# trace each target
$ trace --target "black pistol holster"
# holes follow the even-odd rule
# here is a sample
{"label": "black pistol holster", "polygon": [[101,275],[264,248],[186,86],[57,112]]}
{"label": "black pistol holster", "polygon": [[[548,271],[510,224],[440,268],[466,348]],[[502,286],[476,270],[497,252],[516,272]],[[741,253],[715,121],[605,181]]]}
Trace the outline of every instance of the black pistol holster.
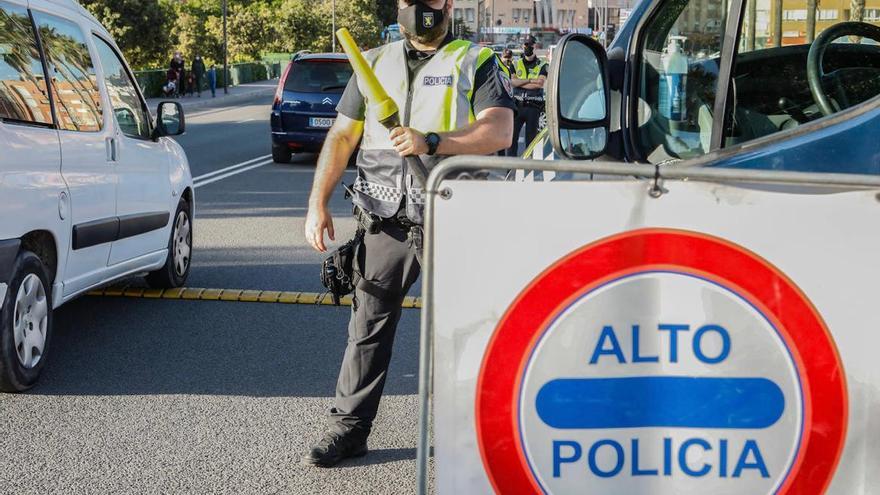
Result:
{"label": "black pistol holster", "polygon": [[358,229],[353,239],[344,244],[335,250],[323,261],[320,275],[322,284],[330,293],[334,304],[338,306],[342,297],[353,292],[360,276],[356,267],[358,251],[362,243],[364,233],[363,229]]}
{"label": "black pistol holster", "polygon": [[[333,303],[338,306],[342,297],[351,293],[358,288],[376,297],[383,298],[394,297],[389,291],[364,278],[361,272],[358,260],[359,251],[362,247],[365,234],[375,235],[381,232],[383,222],[382,218],[365,210],[358,205],[354,205],[353,214],[358,223],[358,228],[354,238],[333,251],[323,262],[320,275],[322,284],[332,296]],[[346,193],[346,199],[351,198],[354,194],[350,188],[343,183]]]}
{"label": "black pistol holster", "polygon": [[370,213],[357,205],[353,205],[353,215],[357,221],[360,228],[364,230],[367,234],[373,235],[378,234],[381,230],[383,219],[377,215]]}

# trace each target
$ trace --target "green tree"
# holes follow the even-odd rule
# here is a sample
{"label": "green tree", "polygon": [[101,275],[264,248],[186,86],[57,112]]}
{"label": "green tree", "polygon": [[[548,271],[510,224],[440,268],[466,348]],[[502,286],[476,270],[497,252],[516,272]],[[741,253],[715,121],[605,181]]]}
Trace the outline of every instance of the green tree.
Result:
{"label": "green tree", "polygon": [[[332,50],[332,2],[313,0],[283,0],[278,9],[278,19],[275,29],[275,43],[268,44],[274,50],[295,52],[299,50],[328,51]],[[381,23],[376,14],[376,0],[336,0],[337,28],[347,27],[361,47],[375,47],[381,40]]]}
{"label": "green tree", "polygon": [[377,15],[383,26],[386,26],[397,23],[398,7],[397,0],[377,0]]}
{"label": "green tree", "polygon": [[135,67],[156,66],[158,61],[166,58],[171,47],[171,38],[169,34],[169,27],[171,23],[171,12],[157,0],[82,0],[81,4],[94,14],[99,21],[103,24],[123,51],[127,60]]}
{"label": "green tree", "polygon": [[313,46],[316,36],[323,27],[324,22],[321,18],[321,14],[317,8],[318,2],[306,0],[283,0],[277,9],[277,16],[274,31],[277,35],[270,46],[273,51],[288,52],[295,52],[301,50],[316,50],[320,48]]}
{"label": "green tree", "polygon": [[[231,60],[240,61],[258,60],[263,52],[267,50],[276,38],[276,24],[273,19],[273,12],[267,2],[261,1],[254,1],[248,4],[232,4],[229,8],[227,26],[229,55]],[[209,29],[215,38],[222,40],[222,18],[215,18],[211,17]],[[220,48],[222,54],[222,41]]]}
{"label": "green tree", "polygon": [[[134,68],[165,67],[173,50],[181,50],[189,63],[195,55],[201,55],[209,63],[222,63],[223,51],[223,32],[221,0],[82,0],[83,4],[106,26]],[[329,51],[332,45],[332,2],[325,0],[229,0],[227,25],[229,61],[247,61],[259,59],[264,52]],[[383,23],[380,13],[384,10],[392,23],[396,17],[396,2],[392,0],[336,0],[337,26],[348,28],[361,46],[371,47],[379,44]]]}
{"label": "green tree", "polygon": [[178,4],[175,9],[174,23],[171,28],[173,44],[173,48],[182,52],[187,60],[191,60],[197,55],[201,55],[205,59],[206,64],[222,62],[222,28],[219,36],[208,28],[218,23],[222,25],[221,14],[219,6],[202,3],[189,2],[185,4]]}
{"label": "green tree", "polygon": [[[381,43],[382,22],[377,15],[377,0],[337,0],[337,27],[346,27],[361,47],[373,47]],[[324,1],[324,5],[329,6],[330,2]]]}

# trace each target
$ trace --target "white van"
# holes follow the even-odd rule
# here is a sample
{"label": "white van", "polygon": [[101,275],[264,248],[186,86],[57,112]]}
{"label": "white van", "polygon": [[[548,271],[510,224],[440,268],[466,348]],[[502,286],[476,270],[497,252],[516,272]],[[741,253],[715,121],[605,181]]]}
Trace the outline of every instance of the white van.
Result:
{"label": "white van", "polygon": [[155,124],[131,72],[108,32],[75,0],[0,0],[0,303],[0,391],[22,391],[35,384],[44,365],[52,334],[53,309],[93,288],[135,273],[148,273],[147,280],[153,287],[180,287],[189,275],[194,185],[183,148],[167,137],[184,133],[183,109],[175,102],[160,103]]}

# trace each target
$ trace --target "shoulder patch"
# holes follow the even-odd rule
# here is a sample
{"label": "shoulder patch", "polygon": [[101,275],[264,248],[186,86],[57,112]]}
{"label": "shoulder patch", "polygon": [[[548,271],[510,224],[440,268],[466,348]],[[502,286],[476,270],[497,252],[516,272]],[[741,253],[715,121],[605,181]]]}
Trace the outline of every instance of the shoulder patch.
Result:
{"label": "shoulder patch", "polygon": [[511,80],[509,74],[505,71],[499,71],[499,77],[501,81],[502,85],[506,92],[507,92],[508,96],[513,97],[513,90]]}

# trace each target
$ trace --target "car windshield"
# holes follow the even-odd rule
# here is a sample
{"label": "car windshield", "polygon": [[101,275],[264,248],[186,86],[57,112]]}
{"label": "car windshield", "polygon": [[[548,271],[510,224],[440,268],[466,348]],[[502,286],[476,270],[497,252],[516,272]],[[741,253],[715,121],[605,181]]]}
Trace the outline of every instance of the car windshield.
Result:
{"label": "car windshield", "polygon": [[285,82],[284,89],[288,91],[312,93],[341,93],[347,84],[353,72],[347,60],[325,60],[316,59],[295,61]]}
{"label": "car windshield", "polygon": [[[697,157],[718,148],[729,147],[788,130],[863,103],[880,94],[880,49],[875,38],[880,37],[880,10],[874,0],[838,0],[823,0],[820,5],[804,0],[745,0],[736,33],[727,33],[728,14],[733,3],[723,0],[674,0],[666,3],[645,29],[640,81],[639,138],[643,154],[651,163]],[[732,78],[725,102],[717,101],[724,39],[737,35],[739,42],[736,50],[723,56],[733,58]],[[722,118],[715,113],[725,104],[723,127],[714,125]],[[810,52],[822,54],[810,60]]]}

